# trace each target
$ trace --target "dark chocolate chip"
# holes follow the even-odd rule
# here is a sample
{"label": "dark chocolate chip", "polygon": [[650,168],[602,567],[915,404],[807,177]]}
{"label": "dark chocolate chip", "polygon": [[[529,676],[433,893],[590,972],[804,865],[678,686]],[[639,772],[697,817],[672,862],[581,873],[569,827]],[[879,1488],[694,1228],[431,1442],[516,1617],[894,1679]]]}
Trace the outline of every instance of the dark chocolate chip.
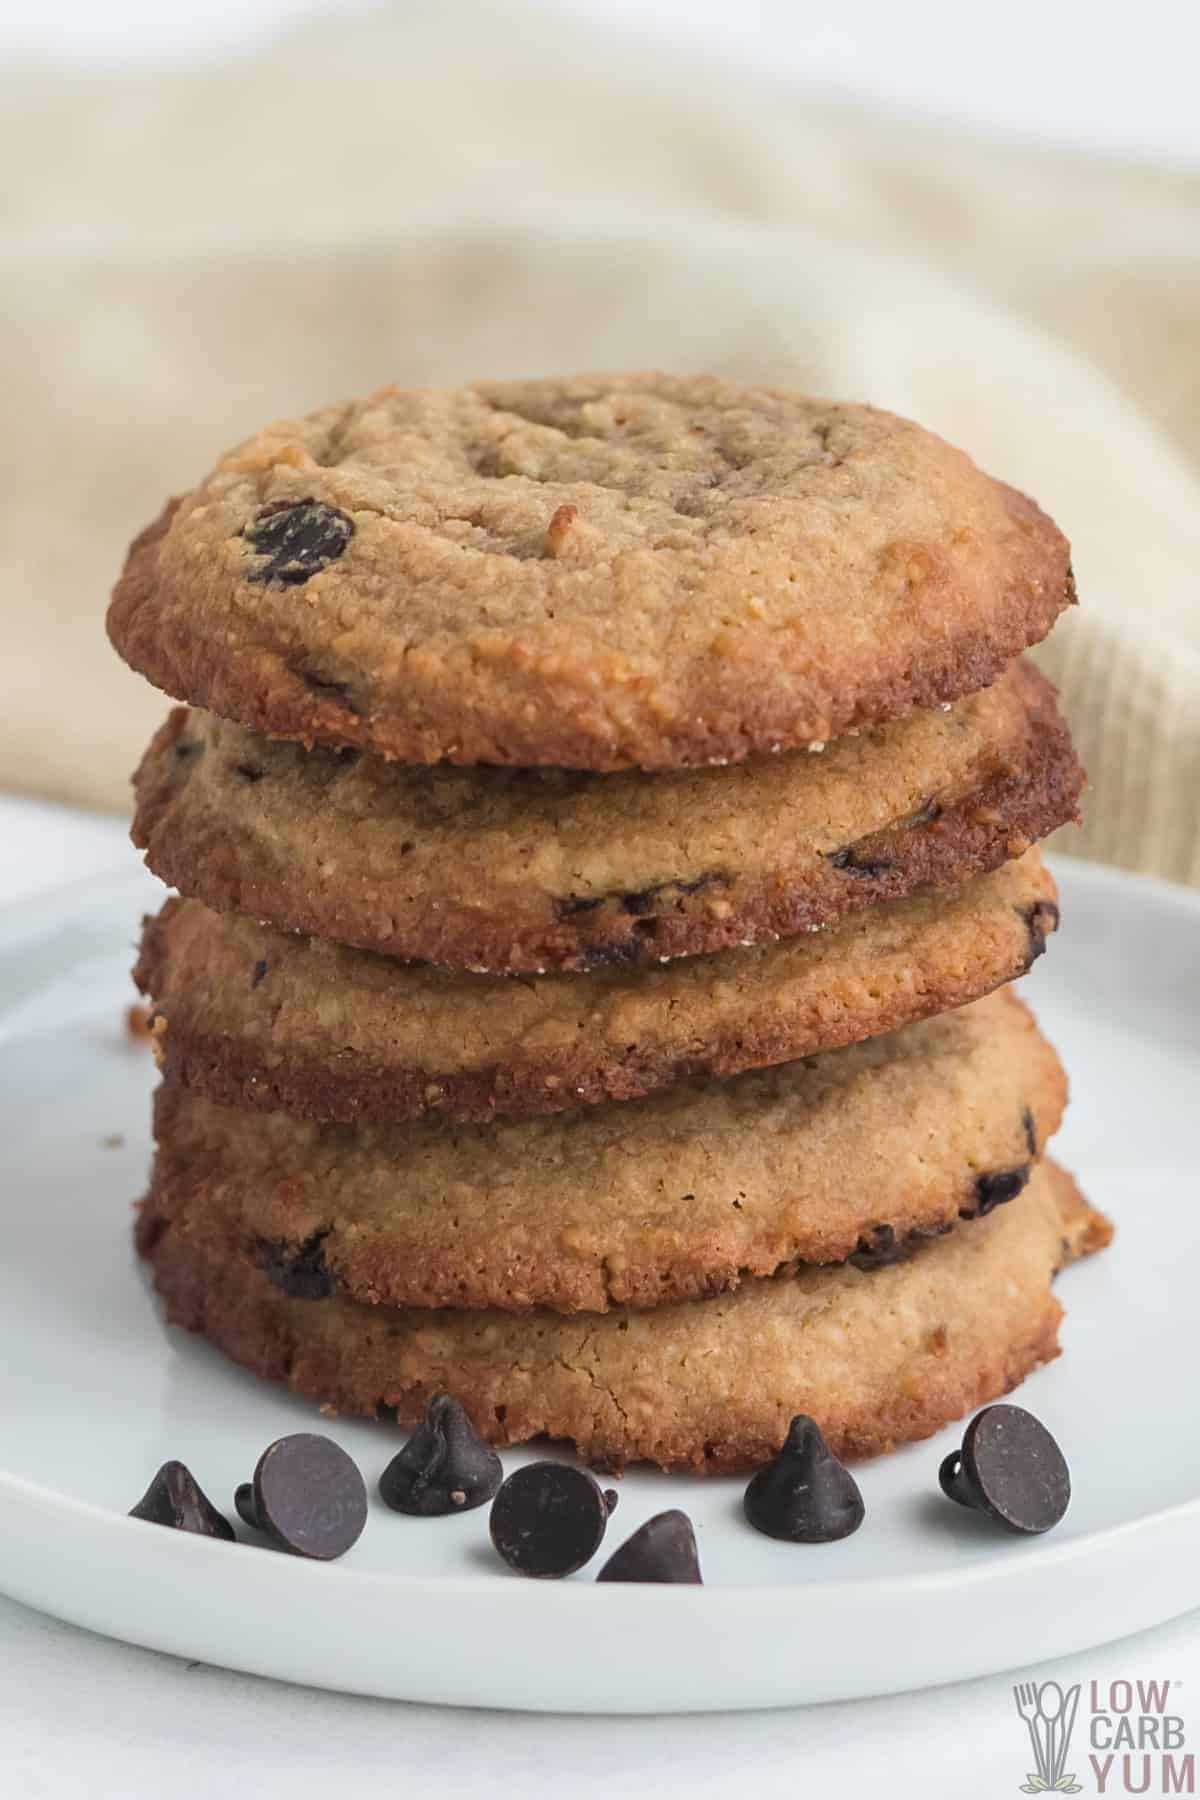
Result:
{"label": "dark chocolate chip", "polygon": [[1052,1434],[1031,1414],[1016,1405],[1000,1404],[985,1408],[967,1426],[960,1451],[950,1453],[939,1468],[939,1483],[948,1498],[980,1512],[1013,1531],[1024,1534],[1041,1534],[1060,1522],[1069,1505],[1071,1490],[1069,1468]]}
{"label": "dark chocolate chip", "polygon": [[616,1489],[608,1488],[603,1491],[603,1497],[607,1512],[610,1517],[616,1509],[620,1497]]}
{"label": "dark chocolate chip", "polygon": [[260,766],[246,762],[241,762],[234,767],[236,775],[250,785],[254,785],[264,779],[266,771]]}
{"label": "dark chocolate chip", "polygon": [[257,1265],[279,1289],[291,1298],[313,1300],[328,1298],[334,1291],[335,1281],[326,1264],[323,1246],[327,1232],[316,1232],[299,1245],[290,1244],[283,1240],[260,1240],[257,1252]]}
{"label": "dark chocolate chip", "polygon": [[825,854],[826,860],[836,869],[867,879],[876,878],[890,871],[895,866],[891,858],[874,857],[861,853],[853,844]]}
{"label": "dark chocolate chip", "polygon": [[590,946],[581,953],[577,964],[582,971],[598,970],[607,967],[631,966],[642,962],[645,954],[642,942],[635,937],[623,942]]}
{"label": "dark chocolate chip", "polygon": [[1022,1121],[1025,1136],[1031,1158],[1036,1158],[1038,1151],[1038,1144],[1035,1120],[1031,1110],[1027,1107],[1023,1110]]}
{"label": "dark chocolate chip", "polygon": [[863,1258],[871,1258],[881,1261],[896,1260],[903,1252],[894,1228],[890,1224],[880,1223],[869,1228],[869,1235],[863,1235],[859,1240],[856,1256]]}
{"label": "dark chocolate chip", "polygon": [[653,1516],[634,1532],[605,1564],[595,1579],[599,1582],[634,1582],[702,1584],[695,1536],[691,1521],[683,1511],[672,1509]]}
{"label": "dark chocolate chip", "polygon": [[184,1464],[176,1460],[169,1460],[160,1467],[141,1500],[130,1511],[129,1516],[179,1530],[235,1542],[235,1533],[229,1522],[210,1502]]}
{"label": "dark chocolate chip", "polygon": [[856,1251],[847,1259],[853,1266],[865,1272],[907,1259],[927,1244],[948,1233],[953,1227],[951,1222],[940,1222],[930,1225],[912,1227],[900,1237],[889,1223],[869,1227],[869,1233],[859,1238]]}
{"label": "dark chocolate chip", "polygon": [[303,669],[296,672],[312,692],[332,697],[346,710],[356,714],[359,710],[354,695],[348,685],[333,678],[326,677],[312,670]]}
{"label": "dark chocolate chip", "polygon": [[428,1401],[423,1421],[380,1476],[379,1492],[386,1505],[400,1513],[431,1517],[467,1511],[490,1500],[499,1488],[504,1475],[499,1457],[478,1435],[460,1402],[443,1392]]}
{"label": "dark chocolate chip", "polygon": [[998,1206],[1009,1202],[1022,1192],[1030,1179],[1031,1165],[1023,1164],[1009,1169],[986,1172],[977,1176],[974,1183],[974,1205],[960,1210],[960,1217],[967,1219],[985,1216]]}
{"label": "dark chocolate chip", "polygon": [[566,1465],[544,1460],[518,1469],[504,1481],[493,1503],[490,1519],[490,1535],[500,1557],[517,1572],[536,1578],[558,1578],[572,1573],[590,1560],[602,1543],[609,1512],[604,1493],[590,1473]]}
{"label": "dark chocolate chip", "polygon": [[745,1492],[744,1509],[748,1522],[763,1534],[789,1542],[822,1543],[840,1539],[854,1533],[863,1521],[864,1507],[860,1490],[848,1470],[831,1454],[814,1419],[801,1414],[791,1421],[786,1441],[776,1458],[753,1476]]}
{"label": "dark chocolate chip", "polygon": [[241,1519],[268,1538],[275,1547],[311,1559],[326,1561],[342,1556],[359,1538],[367,1518],[367,1496],[362,1477],[353,1460],[334,1441],[316,1434],[304,1433],[283,1437],[267,1447],[258,1461],[252,1483],[241,1484],[235,1493],[235,1504]]}
{"label": "dark chocolate chip", "polygon": [[253,968],[251,985],[253,989],[257,988],[268,973],[269,966],[267,960],[263,959],[256,962]]}
{"label": "dark chocolate chip", "polygon": [[652,887],[643,890],[623,892],[619,897],[620,910],[632,915],[644,914],[650,911],[657,890]]}
{"label": "dark chocolate chip", "polygon": [[592,897],[569,895],[557,899],[553,902],[556,916],[562,919],[591,912],[604,905],[605,895]]}
{"label": "dark chocolate chip", "polygon": [[1024,970],[1027,974],[1034,962],[1045,952],[1048,936],[1059,926],[1060,910],[1056,903],[1043,899],[1029,907],[1018,910],[1026,924],[1029,935],[1029,945]]}
{"label": "dark chocolate chip", "polygon": [[265,507],[242,533],[264,562],[247,572],[247,579],[260,583],[278,582],[284,585],[302,584],[342,555],[355,531],[354,521],[341,510],[310,498],[293,504],[282,503]]}
{"label": "dark chocolate chip", "polygon": [[597,896],[583,896],[569,895],[556,900],[554,904],[557,917],[565,918],[594,911],[606,903],[612,903],[625,913],[635,916],[644,915],[682,898],[691,896],[710,888],[728,886],[732,878],[726,871],[716,870],[686,879],[668,879],[637,890],[613,889]]}

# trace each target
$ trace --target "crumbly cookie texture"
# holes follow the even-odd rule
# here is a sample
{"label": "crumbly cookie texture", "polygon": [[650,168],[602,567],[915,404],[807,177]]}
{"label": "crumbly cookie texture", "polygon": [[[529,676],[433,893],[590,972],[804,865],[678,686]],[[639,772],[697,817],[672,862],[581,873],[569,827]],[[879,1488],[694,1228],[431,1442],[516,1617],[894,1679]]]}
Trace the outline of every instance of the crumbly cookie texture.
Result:
{"label": "crumbly cookie texture", "polygon": [[308,1299],[285,1297],[262,1269],[218,1246],[200,1244],[147,1204],[140,1215],[139,1239],[171,1321],[204,1334],[239,1363],[335,1410],[370,1415],[392,1408],[401,1426],[414,1425],[433,1392],[447,1390],[460,1398],[485,1438],[513,1445],[543,1434],[570,1441],[590,1462],[611,1469],[644,1459],[670,1469],[716,1472],[753,1468],[777,1452],[793,1414],[813,1415],[835,1455],[852,1458],[874,1455],[923,1436],[1013,1387],[1040,1363],[1055,1357],[1061,1309],[1049,1286],[1062,1264],[1104,1246],[1112,1234],[1108,1221],[1086,1204],[1068,1174],[1043,1164],[1022,1197],[903,1262],[864,1273],[849,1264],[749,1283],[730,1296],[597,1317],[390,1310],[340,1298]]}
{"label": "crumbly cookie texture", "polygon": [[158,1093],[151,1207],[192,1238],[233,1248],[270,1271],[284,1292],[296,1281],[383,1305],[603,1310],[614,1302],[640,1305],[718,1292],[795,1262],[878,1261],[1013,1199],[1060,1121],[1067,1093],[1063,1070],[1024,1005],[1006,990],[974,1005],[857,1046],[723,1082],[687,1081],[649,1100],[491,1127],[333,1127],[222,1108],[169,1084]]}
{"label": "crumbly cookie texture", "polygon": [[795,933],[927,885],[948,887],[1002,863],[1074,816],[1083,777],[1048,681],[1019,661],[994,686],[955,703],[833,742],[819,756],[800,751],[723,768],[596,776],[578,771],[406,766],[367,754],[276,742],[210,714],[177,709],[154,739],[137,773],[134,839],[162,880],[206,904],[351,945],[448,967],[501,973],[594,968],[718,950]]}
{"label": "crumbly cookie texture", "polygon": [[448,974],[282,932],[178,898],[146,924],[135,979],[155,1001],[157,1048],[168,1077],[227,1105],[337,1122],[405,1120],[429,1113],[460,1121],[531,1116],[651,1093],[689,1075],[726,1076],[855,1042],[972,1001],[1026,971],[1058,923],[1055,884],[1034,850],[1020,860],[949,893],[924,893],[852,916],[825,931],[643,969],[526,978]]}
{"label": "crumbly cookie texture", "polygon": [[369,749],[405,761],[648,769],[727,760],[824,739],[977,690],[1044,634],[1074,596],[1066,540],[1030,500],[981,473],[964,454],[909,422],[880,411],[715,379],[649,373],[477,384],[461,389],[387,390],[267,428],[223,457],[213,472],[135,541],[108,612],[109,635],[122,657],[166,692],[276,737]]}

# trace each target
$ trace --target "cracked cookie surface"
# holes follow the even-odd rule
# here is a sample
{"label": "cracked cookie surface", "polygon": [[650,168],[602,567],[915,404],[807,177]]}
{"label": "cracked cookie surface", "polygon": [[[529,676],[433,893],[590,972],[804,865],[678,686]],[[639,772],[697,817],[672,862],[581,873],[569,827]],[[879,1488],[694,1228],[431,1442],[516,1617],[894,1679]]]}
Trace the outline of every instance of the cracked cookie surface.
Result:
{"label": "cracked cookie surface", "polygon": [[1082,775],[1050,686],[1029,664],[1017,663],[991,689],[831,744],[819,756],[800,751],[718,769],[598,776],[576,771],[404,766],[378,757],[278,743],[208,713],[177,710],[154,739],[137,773],[133,835],[151,869],[170,885],[206,904],[350,945],[458,969],[532,973],[709,952],[804,930],[926,885],[949,887],[1008,859],[1074,816]]}
{"label": "cracked cookie surface", "polygon": [[1066,540],[1034,504],[916,425],[880,411],[701,376],[639,374],[478,383],[461,389],[387,390],[267,428],[223,457],[213,472],[135,541],[108,612],[109,636],[124,659],[168,693],[279,738],[367,748],[404,761],[547,765],[605,770],[715,762],[825,739],[977,690],[1047,631],[1074,595]]}
{"label": "cracked cookie surface", "polygon": [[1017,1200],[900,1263],[865,1273],[848,1264],[748,1283],[729,1296],[597,1317],[391,1310],[336,1297],[308,1301],[284,1296],[262,1269],[222,1248],[191,1239],[146,1202],[137,1231],[171,1321],[204,1334],[236,1361],[333,1410],[370,1416],[390,1409],[402,1426],[415,1425],[432,1393],[448,1390],[461,1400],[484,1437],[504,1446],[544,1435],[572,1442],[584,1458],[607,1469],[645,1460],[673,1469],[714,1472],[754,1468],[776,1453],[796,1412],[814,1416],[834,1454],[849,1458],[873,1455],[922,1437],[1007,1390],[1056,1353],[1061,1307],[1049,1285],[1061,1265],[1104,1246],[1112,1234],[1107,1220],[1087,1205],[1068,1174],[1044,1163]]}
{"label": "cracked cookie surface", "polygon": [[154,1002],[156,1046],[167,1077],[227,1105],[334,1122],[399,1121],[433,1113],[454,1121],[530,1116],[645,1095],[694,1074],[723,1077],[868,1038],[971,1001],[1025,972],[1057,925],[1056,888],[1035,850],[949,893],[923,893],[850,916],[834,926],[789,939],[641,968],[534,977],[453,975],[274,930],[242,916],[214,914],[195,901],[172,900],[145,927],[135,979]]}
{"label": "cracked cookie surface", "polygon": [[151,1210],[193,1239],[231,1249],[268,1270],[284,1292],[340,1291],[386,1305],[603,1310],[612,1303],[643,1305],[720,1291],[795,1262],[836,1262],[854,1255],[867,1267],[1013,1199],[1061,1117],[1066,1091],[1062,1068],[1022,1002],[1006,989],[968,1007],[859,1045],[722,1082],[689,1080],[647,1100],[492,1126],[319,1126],[278,1114],[256,1115],[218,1106],[169,1083],[158,1092]]}

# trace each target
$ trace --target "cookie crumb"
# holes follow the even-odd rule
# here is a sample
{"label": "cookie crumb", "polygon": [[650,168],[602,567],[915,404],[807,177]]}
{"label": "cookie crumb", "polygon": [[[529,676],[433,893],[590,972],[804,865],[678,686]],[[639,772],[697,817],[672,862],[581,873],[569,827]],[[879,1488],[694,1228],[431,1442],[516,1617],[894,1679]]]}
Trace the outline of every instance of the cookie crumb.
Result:
{"label": "cookie crumb", "polygon": [[147,1041],[153,1036],[153,1015],[150,1008],[136,1003],[128,1006],[125,1013],[125,1031],[132,1040]]}
{"label": "cookie crumb", "polygon": [[545,552],[548,556],[555,557],[559,556],[564,548],[571,530],[578,518],[578,509],[574,504],[564,503],[555,510],[546,529],[545,540]]}

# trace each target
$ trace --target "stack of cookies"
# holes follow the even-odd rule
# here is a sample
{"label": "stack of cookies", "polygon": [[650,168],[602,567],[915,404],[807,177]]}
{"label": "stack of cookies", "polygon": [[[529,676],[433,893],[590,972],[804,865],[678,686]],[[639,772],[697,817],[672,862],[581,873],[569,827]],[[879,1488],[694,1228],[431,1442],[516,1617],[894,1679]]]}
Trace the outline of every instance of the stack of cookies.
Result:
{"label": "stack of cookies", "polygon": [[108,615],[111,640],[129,663],[180,701],[139,767],[134,839],[177,894],[145,927],[136,979],[151,1000],[163,1078],[155,1103],[156,1161],[137,1232],[170,1317],[329,1408],[416,1420],[430,1394],[448,1389],[497,1444],[549,1433],[604,1466],[751,1467],[777,1451],[794,1413],[813,1414],[836,1454],[866,1455],[926,1433],[1013,1385],[1057,1348],[1056,1269],[1110,1234],[1044,1150],[1066,1102],[1061,1065],[1012,988],[1057,926],[1056,890],[1033,845],[1075,813],[1082,777],[1051,688],[1022,656],[1074,598],[1066,542],[1036,506],[915,425],[877,411],[705,378],[639,374],[381,393],[264,429],[135,541]]}

